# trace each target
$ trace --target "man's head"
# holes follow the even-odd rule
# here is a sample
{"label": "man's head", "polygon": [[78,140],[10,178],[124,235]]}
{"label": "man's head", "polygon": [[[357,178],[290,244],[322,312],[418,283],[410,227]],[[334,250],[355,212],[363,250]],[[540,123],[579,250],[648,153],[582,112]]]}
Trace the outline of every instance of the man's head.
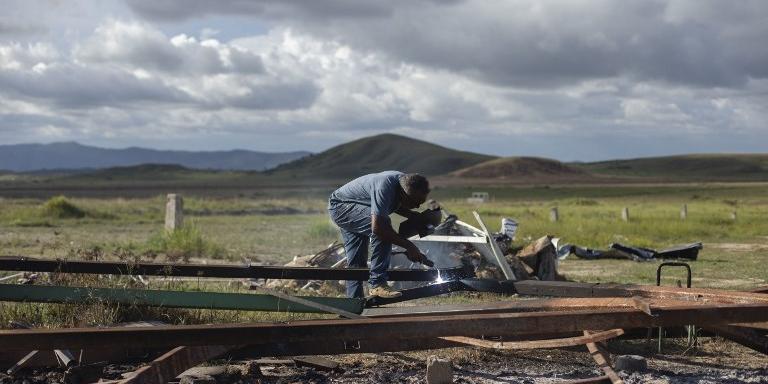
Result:
{"label": "man's head", "polygon": [[415,173],[402,175],[399,180],[402,194],[401,199],[401,207],[408,209],[415,209],[425,202],[430,191],[428,180],[422,175]]}

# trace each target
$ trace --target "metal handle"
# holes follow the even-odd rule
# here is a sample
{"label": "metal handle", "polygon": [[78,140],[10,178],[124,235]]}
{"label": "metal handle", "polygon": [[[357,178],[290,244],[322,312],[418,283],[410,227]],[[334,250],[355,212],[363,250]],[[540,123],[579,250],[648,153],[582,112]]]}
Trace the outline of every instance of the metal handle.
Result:
{"label": "metal handle", "polygon": [[682,262],[664,262],[659,265],[657,269],[656,278],[656,282],[657,286],[661,286],[661,276],[662,268],[666,266],[679,266],[687,268],[687,288],[691,288],[692,278],[692,273],[690,265],[686,263]]}

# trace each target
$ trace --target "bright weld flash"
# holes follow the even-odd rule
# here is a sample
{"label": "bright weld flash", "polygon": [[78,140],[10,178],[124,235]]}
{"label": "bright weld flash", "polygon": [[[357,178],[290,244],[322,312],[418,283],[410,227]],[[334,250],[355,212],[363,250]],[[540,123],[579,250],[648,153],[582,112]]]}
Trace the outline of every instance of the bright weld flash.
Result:
{"label": "bright weld flash", "polygon": [[445,282],[442,278],[440,274],[440,270],[438,268],[437,271],[438,276],[436,280],[435,279],[434,284],[439,284]]}

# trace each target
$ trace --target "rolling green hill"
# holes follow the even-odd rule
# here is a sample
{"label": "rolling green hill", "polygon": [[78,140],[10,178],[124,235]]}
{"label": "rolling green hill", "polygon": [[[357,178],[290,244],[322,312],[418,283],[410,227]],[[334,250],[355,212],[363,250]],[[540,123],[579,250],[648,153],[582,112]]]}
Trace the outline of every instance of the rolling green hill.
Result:
{"label": "rolling green hill", "polygon": [[623,177],[663,179],[677,179],[687,181],[768,181],[768,154],[693,154],[686,155],[617,160],[588,163],[573,163],[569,165],[594,174]]}
{"label": "rolling green hill", "polygon": [[490,178],[501,179],[524,178],[539,178],[546,177],[551,178],[574,177],[586,177],[590,175],[587,172],[579,168],[573,167],[552,159],[532,157],[506,157],[488,161],[452,172],[450,176],[469,178]]}
{"label": "rolling green hill", "polygon": [[423,141],[392,134],[383,134],[357,140],[337,146],[316,155],[311,155],[277,167],[267,173],[275,176],[317,179],[348,179],[369,173],[387,170],[398,170],[406,172],[416,172],[429,176],[441,175],[495,158],[490,156],[450,149]]}

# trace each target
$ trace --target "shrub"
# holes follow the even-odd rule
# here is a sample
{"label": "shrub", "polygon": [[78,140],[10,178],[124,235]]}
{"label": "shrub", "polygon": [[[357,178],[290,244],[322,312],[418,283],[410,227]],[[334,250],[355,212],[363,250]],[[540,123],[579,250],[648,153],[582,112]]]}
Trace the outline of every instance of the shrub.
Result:
{"label": "shrub", "polygon": [[159,253],[164,253],[169,261],[175,261],[182,260],[187,263],[192,257],[201,258],[217,258],[221,257],[224,251],[221,247],[205,239],[197,226],[193,223],[189,223],[173,231],[165,231],[151,238],[148,245],[150,249]]}
{"label": "shrub", "polygon": [[82,218],[86,216],[86,211],[78,207],[72,203],[63,196],[56,196],[46,201],[42,206],[43,215],[47,217],[58,218]]}

